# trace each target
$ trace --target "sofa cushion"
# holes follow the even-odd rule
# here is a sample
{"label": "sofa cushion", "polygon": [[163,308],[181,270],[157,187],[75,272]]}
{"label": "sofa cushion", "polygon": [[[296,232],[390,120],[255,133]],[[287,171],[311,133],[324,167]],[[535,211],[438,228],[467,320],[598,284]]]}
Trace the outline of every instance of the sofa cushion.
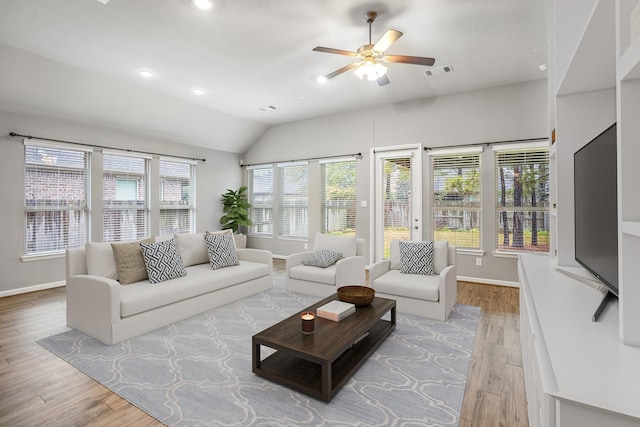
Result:
{"label": "sofa cushion", "polygon": [[234,241],[233,234],[229,233],[222,233],[220,234],[207,234],[205,237],[205,242],[210,263],[212,269],[216,270],[216,269],[238,265],[239,261]]}
{"label": "sofa cushion", "polygon": [[316,233],[314,241],[314,251],[325,250],[331,250],[341,252],[345,258],[355,256],[357,253],[357,238],[354,236],[340,236],[328,235],[320,233]]}
{"label": "sofa cushion", "polygon": [[289,269],[289,278],[296,279],[307,281],[327,284],[332,285],[336,285],[336,273],[335,264],[326,268],[320,268],[312,266],[298,265]]}
{"label": "sofa cushion", "polygon": [[208,263],[209,261],[203,233],[185,233],[183,234],[176,234],[178,241],[178,245],[184,267],[199,264]]}
{"label": "sofa cushion", "polygon": [[431,301],[439,302],[439,276],[402,274],[399,270],[390,270],[373,281],[373,287],[377,293],[381,293]]}
{"label": "sofa cushion", "polygon": [[411,274],[434,275],[433,266],[433,241],[423,242],[416,242],[400,241],[399,244],[401,264],[401,273],[406,274]]}
{"label": "sofa cushion", "polygon": [[151,243],[140,243],[150,283],[158,283],[184,276],[187,274],[184,268],[178,247],[177,240],[174,235],[174,239]]}
{"label": "sofa cushion", "polygon": [[90,242],[85,245],[86,252],[87,274],[118,280],[118,274],[114,254],[110,243],[106,242]]}
{"label": "sofa cushion", "polygon": [[[448,241],[434,241],[434,254],[433,267],[434,273],[439,274],[449,265],[448,258]],[[399,240],[391,240],[390,253],[390,269],[396,270],[400,270],[401,267],[399,245]]]}
{"label": "sofa cushion", "polygon": [[246,261],[240,261],[240,265],[212,271],[208,263],[191,266],[187,268],[187,276],[182,277],[160,283],[154,284],[147,280],[121,287],[120,294],[120,317],[126,317],[167,305],[241,283],[260,278],[270,274],[270,269],[268,265],[261,263]]}
{"label": "sofa cushion", "polygon": [[337,261],[343,257],[343,254],[340,252],[330,250],[326,250],[322,249],[324,250],[315,251],[302,261],[302,264],[308,266],[314,266],[324,268],[334,265]]}
{"label": "sofa cushion", "polygon": [[154,243],[154,238],[147,239],[128,243],[111,243],[112,250],[115,260],[118,276],[118,280],[121,285],[125,285],[148,279],[146,268],[140,245],[140,243]]}

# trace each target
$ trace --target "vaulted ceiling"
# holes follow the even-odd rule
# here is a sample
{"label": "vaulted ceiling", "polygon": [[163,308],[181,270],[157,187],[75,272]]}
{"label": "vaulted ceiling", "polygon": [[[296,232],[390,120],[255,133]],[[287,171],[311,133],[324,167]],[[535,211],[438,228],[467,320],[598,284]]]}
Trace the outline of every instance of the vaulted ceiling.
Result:
{"label": "vaulted ceiling", "polygon": [[[538,65],[546,63],[546,0],[213,0],[214,6],[208,10],[197,9],[190,0],[111,0],[104,4],[96,0],[1,0],[0,5],[0,111],[36,114],[119,128],[164,139],[238,153],[243,152],[270,125],[380,105],[545,78]],[[387,74],[392,84],[382,86],[363,80],[348,72],[322,84],[316,78],[353,62],[351,57],[311,51],[318,45],[354,51],[369,40],[364,14],[371,9],[379,13],[371,31],[374,43],[389,27],[405,33],[386,53],[437,58],[430,77],[423,73],[431,67],[390,63]],[[151,69],[156,75],[146,79],[137,74],[140,69]],[[443,66],[451,66],[454,72],[438,73]],[[194,87],[204,89],[204,94],[193,94]]]}

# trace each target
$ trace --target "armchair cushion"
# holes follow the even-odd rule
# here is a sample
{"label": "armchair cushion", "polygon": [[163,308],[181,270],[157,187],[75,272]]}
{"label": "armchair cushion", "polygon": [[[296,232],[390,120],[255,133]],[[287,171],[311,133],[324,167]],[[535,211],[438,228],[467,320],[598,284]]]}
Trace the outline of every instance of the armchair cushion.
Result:
{"label": "armchair cushion", "polygon": [[433,268],[434,243],[433,241],[423,242],[414,242],[400,241],[399,244],[401,263],[401,273],[406,274],[435,275]]}
{"label": "armchair cushion", "polygon": [[433,276],[410,274],[404,274],[399,270],[391,270],[376,279],[374,285],[376,292],[392,295],[397,295],[411,298],[439,302],[439,276]]}
{"label": "armchair cushion", "polygon": [[320,233],[316,233],[314,241],[314,251],[324,250],[329,250],[341,252],[345,258],[355,256],[357,251],[357,238],[354,236],[340,236],[328,235]]}
{"label": "armchair cushion", "polygon": [[330,285],[336,285],[336,268],[335,264],[326,268],[320,268],[312,266],[299,265],[291,268],[289,272],[289,277],[292,279],[296,279],[311,282],[322,283]]}
{"label": "armchair cushion", "polygon": [[308,266],[314,266],[324,268],[334,265],[337,261],[343,257],[342,253],[336,251],[323,249],[312,253],[309,257],[302,261],[302,264]]}

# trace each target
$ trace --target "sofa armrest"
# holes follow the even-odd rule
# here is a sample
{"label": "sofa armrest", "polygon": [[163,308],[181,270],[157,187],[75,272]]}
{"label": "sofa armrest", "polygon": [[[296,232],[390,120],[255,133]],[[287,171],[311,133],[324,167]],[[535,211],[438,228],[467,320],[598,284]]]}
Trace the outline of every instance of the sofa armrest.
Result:
{"label": "sofa armrest", "polygon": [[353,256],[338,260],[336,263],[336,286],[339,287],[345,285],[366,285],[365,268],[364,256]]}
{"label": "sofa armrest", "polygon": [[112,279],[90,275],[75,275],[68,278],[66,282],[66,295],[67,303],[66,314],[68,326],[86,333],[109,345],[112,344],[112,324],[120,320],[120,284]]}
{"label": "sofa armrest", "polygon": [[243,248],[241,249],[237,249],[237,252],[239,260],[255,262],[260,263],[267,264],[271,266],[273,265],[273,257],[272,252],[268,250],[256,249]]}
{"label": "sofa armrest", "polygon": [[439,292],[441,303],[445,305],[447,316],[457,301],[457,271],[455,265],[448,265],[440,274]]}
{"label": "sofa armrest", "polygon": [[384,259],[375,263],[370,267],[369,274],[369,279],[371,284],[373,284],[373,281],[382,275],[390,270],[390,264],[391,264],[389,259]]}

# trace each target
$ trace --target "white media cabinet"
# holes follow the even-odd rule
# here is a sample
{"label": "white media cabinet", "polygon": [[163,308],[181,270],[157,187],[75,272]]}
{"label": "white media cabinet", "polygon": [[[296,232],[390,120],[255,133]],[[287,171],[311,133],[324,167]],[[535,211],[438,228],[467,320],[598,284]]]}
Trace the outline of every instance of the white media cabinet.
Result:
{"label": "white media cabinet", "polygon": [[618,301],[611,301],[601,315],[598,322],[592,322],[592,315],[602,300],[602,294],[595,289],[556,270],[556,261],[548,255],[532,254],[520,254],[518,264],[520,287],[520,331],[530,427],[640,427],[640,348],[625,345],[620,342]]}

